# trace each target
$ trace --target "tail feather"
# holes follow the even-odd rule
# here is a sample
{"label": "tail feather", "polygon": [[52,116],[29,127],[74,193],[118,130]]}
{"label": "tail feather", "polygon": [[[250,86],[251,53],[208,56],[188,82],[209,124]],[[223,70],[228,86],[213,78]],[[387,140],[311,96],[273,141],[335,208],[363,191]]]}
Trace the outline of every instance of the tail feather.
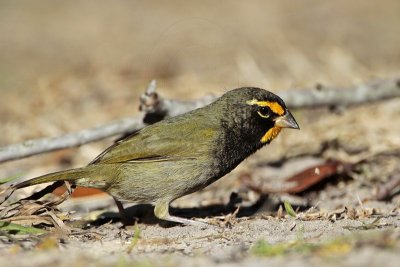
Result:
{"label": "tail feather", "polygon": [[73,169],[62,171],[56,172],[48,174],[43,175],[20,183],[13,186],[13,189],[18,189],[28,187],[34,185],[51,182],[63,181],[67,181],[72,182],[82,178],[85,178],[88,174],[87,166],[82,168]]}

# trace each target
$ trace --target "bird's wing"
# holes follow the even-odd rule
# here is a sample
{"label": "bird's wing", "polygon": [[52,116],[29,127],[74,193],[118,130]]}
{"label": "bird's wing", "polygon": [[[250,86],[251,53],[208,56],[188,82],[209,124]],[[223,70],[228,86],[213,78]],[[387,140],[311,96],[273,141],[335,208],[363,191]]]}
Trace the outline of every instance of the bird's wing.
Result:
{"label": "bird's wing", "polygon": [[118,163],[125,162],[146,161],[175,160],[183,158],[195,158],[202,153],[208,153],[211,145],[207,140],[213,140],[216,136],[217,130],[208,123],[199,123],[195,120],[180,120],[164,121],[147,127],[119,141],[107,149],[90,163]]}

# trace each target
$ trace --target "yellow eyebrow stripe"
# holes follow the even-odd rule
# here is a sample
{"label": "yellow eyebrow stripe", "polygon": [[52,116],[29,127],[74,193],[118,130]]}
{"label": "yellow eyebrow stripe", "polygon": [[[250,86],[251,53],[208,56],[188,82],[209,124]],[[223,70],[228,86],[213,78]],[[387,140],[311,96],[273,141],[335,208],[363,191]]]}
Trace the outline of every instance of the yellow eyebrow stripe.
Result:
{"label": "yellow eyebrow stripe", "polygon": [[277,102],[267,101],[259,101],[255,99],[249,101],[247,101],[247,104],[252,105],[257,105],[263,107],[269,107],[272,111],[280,116],[284,114],[285,112],[284,108]]}

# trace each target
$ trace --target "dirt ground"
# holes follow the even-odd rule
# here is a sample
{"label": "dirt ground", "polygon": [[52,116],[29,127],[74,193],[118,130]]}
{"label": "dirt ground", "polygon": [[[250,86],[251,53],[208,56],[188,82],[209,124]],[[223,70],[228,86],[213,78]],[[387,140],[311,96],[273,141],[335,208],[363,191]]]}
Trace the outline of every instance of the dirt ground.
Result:
{"label": "dirt ground", "polygon": [[[311,87],[319,84],[346,88],[378,78],[391,78],[399,74],[400,60],[400,31],[399,1],[389,0],[368,3],[364,1],[257,1],[217,4],[213,1],[191,2],[181,1],[114,1],[112,5],[105,1],[56,2],[48,0],[39,2],[23,1],[1,1],[0,6],[0,90],[1,146],[39,137],[56,136],[128,116],[138,116],[138,99],[149,81],[157,78],[159,93],[169,98],[194,99],[210,93],[218,95],[227,90],[242,86],[257,86],[274,91]],[[45,228],[50,233],[41,236],[0,234],[0,266],[211,266],[310,266],[397,266],[400,261],[400,196],[394,191],[384,202],[375,199],[378,188],[400,175],[400,98],[385,101],[354,107],[325,108],[292,111],[302,130],[282,132],[274,142],[246,160],[230,174],[204,190],[182,198],[173,203],[172,213],[183,217],[207,220],[216,225],[205,228],[174,225],[156,220],[150,206],[134,206],[125,202],[130,218],[138,218],[138,224],[123,229],[112,200],[104,195],[68,199],[59,207],[72,218],[65,223],[76,230],[68,236],[53,228]],[[96,143],[1,164],[0,178],[16,175],[25,179],[53,171],[85,165],[114,141],[110,138]],[[349,172],[338,174],[297,195],[275,193],[263,194],[249,188],[243,181],[245,176],[258,185],[266,185],[271,188],[283,188],[285,179],[305,169],[326,162],[329,158],[355,165]],[[283,207],[284,200],[290,202],[296,211],[296,217],[289,216]],[[19,198],[29,194],[29,190],[16,193]]]}

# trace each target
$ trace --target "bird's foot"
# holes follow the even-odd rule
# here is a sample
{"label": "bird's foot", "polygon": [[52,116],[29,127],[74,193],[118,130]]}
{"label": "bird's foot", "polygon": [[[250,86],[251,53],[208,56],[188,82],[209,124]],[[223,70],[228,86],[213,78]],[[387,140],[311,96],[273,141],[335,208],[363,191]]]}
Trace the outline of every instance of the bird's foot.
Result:
{"label": "bird's foot", "polygon": [[198,220],[193,220],[179,217],[170,215],[165,218],[162,219],[167,221],[174,222],[186,225],[194,226],[202,228],[209,228],[215,226],[207,222]]}

